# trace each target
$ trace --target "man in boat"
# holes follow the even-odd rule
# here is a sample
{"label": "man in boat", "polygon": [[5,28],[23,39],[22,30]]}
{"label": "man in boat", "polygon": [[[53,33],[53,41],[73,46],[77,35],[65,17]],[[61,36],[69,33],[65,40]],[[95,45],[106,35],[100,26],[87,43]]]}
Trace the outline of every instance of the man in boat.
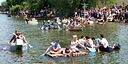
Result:
{"label": "man in boat", "polygon": [[[23,43],[24,43],[28,44],[28,43],[23,35],[21,35],[21,31],[20,33],[17,29],[14,34],[13,35],[13,36],[9,42],[10,43],[11,43],[12,46],[10,47],[10,51],[14,51],[18,50],[22,51]],[[10,42],[12,42],[13,40],[13,43]],[[29,45],[29,46],[30,46],[31,45]]]}
{"label": "man in boat", "polygon": [[9,42],[10,44],[13,40],[13,43],[16,43],[18,39],[21,39],[24,43],[28,43],[23,35],[21,35],[21,32],[17,31],[19,30],[16,30],[11,39]]}
{"label": "man in boat", "polygon": [[50,46],[49,46],[44,54],[47,54],[49,52],[52,54],[60,54],[61,52],[61,47],[59,43],[59,40],[54,41],[56,42],[52,42]]}

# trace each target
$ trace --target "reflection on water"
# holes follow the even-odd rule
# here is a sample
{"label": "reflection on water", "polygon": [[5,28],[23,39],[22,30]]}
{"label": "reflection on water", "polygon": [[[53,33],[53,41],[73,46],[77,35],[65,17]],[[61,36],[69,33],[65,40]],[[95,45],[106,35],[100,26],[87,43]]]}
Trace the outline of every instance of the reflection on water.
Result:
{"label": "reflection on water", "polygon": [[[40,29],[43,20],[40,20],[38,25],[29,25],[25,24],[23,20],[17,19],[14,17],[7,17],[7,15],[0,14],[0,41],[1,46],[0,47],[2,47],[2,44],[7,44],[7,43],[12,35],[12,34],[15,30],[16,29],[20,29],[24,36],[26,36],[27,41],[33,46],[33,48],[23,52],[23,53],[10,52],[8,51],[0,50],[0,64],[127,64],[128,62],[128,56],[126,55],[128,51],[128,40],[127,42],[128,36],[128,25],[123,23],[107,23],[104,25],[96,25],[95,30],[93,30],[87,29],[81,32],[73,32],[65,31],[61,30],[61,31],[58,30],[42,31]],[[101,33],[103,33],[106,37],[108,40],[110,45],[112,45],[114,43],[119,43],[121,46],[121,50],[119,51],[114,51],[110,53],[94,53],[96,54],[91,53],[87,55],[83,56],[75,57],[61,57],[51,58],[46,56],[42,56],[46,49],[53,40],[57,39],[61,40],[61,43],[62,47],[69,47],[70,41],[73,34],[77,34],[79,38],[82,35],[88,35],[92,37],[92,36],[99,37],[100,32]]]}

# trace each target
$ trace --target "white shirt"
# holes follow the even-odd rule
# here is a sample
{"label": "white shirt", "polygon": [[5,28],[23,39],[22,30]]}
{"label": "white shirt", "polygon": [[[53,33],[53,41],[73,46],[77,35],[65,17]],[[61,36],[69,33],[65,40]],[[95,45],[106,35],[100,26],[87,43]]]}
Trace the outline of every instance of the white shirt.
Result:
{"label": "white shirt", "polygon": [[92,39],[88,39],[89,46],[90,45],[93,49],[94,45]]}
{"label": "white shirt", "polygon": [[78,40],[74,41],[71,41],[71,43],[70,47],[72,48],[76,48],[76,47],[78,44]]}
{"label": "white shirt", "polygon": [[88,39],[88,41],[87,41],[89,46],[92,48],[94,47],[92,39]]}
{"label": "white shirt", "polygon": [[103,44],[104,48],[108,48],[106,47],[109,46],[108,41],[107,42],[106,38],[102,38],[101,40],[101,44]]}
{"label": "white shirt", "polygon": [[[54,42],[53,43],[52,41],[51,46],[53,49],[56,43]],[[56,49],[61,49],[61,48],[60,44],[58,44]]]}
{"label": "white shirt", "polygon": [[87,40],[82,39],[79,39],[79,43],[80,45],[84,45],[86,41]]}

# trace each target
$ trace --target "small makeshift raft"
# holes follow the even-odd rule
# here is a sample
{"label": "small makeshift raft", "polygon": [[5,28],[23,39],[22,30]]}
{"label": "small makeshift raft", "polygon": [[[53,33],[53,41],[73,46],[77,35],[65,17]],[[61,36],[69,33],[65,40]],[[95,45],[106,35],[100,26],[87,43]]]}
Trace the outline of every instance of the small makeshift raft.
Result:
{"label": "small makeshift raft", "polygon": [[[45,56],[54,57],[68,57],[64,54],[54,54],[48,53],[44,55],[47,55]],[[88,54],[85,52],[74,52],[76,53],[72,53],[71,56],[80,56]]]}

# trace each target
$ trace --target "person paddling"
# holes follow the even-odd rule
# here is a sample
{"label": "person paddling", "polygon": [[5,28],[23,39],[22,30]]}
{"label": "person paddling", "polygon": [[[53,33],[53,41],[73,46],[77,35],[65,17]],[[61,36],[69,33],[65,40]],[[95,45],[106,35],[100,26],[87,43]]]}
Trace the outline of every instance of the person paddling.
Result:
{"label": "person paddling", "polygon": [[10,44],[13,40],[13,43],[19,43],[17,41],[21,40],[22,41],[25,43],[29,43],[25,40],[27,39],[22,35],[21,36],[21,32],[20,32],[17,30],[16,30],[11,39],[9,42]]}
{"label": "person paddling", "polygon": [[51,43],[51,44],[47,49],[43,55],[47,54],[49,52],[53,54],[57,54],[61,53],[61,47],[59,43],[59,40],[55,40],[57,41]]}

